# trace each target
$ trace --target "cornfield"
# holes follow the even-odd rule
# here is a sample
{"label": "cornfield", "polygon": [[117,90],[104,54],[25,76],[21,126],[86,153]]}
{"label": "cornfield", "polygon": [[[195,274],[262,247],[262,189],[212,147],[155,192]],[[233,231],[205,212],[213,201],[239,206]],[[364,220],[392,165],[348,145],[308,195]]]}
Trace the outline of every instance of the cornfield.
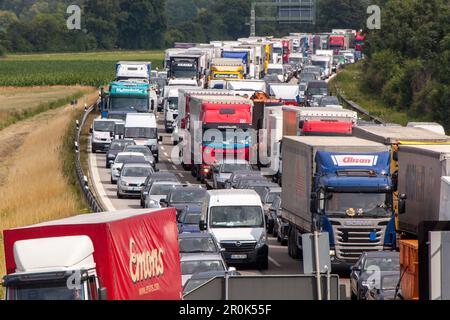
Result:
{"label": "cornfield", "polygon": [[123,53],[119,53],[92,54],[84,54],[34,55],[13,55],[0,61],[0,86],[35,86],[58,85],[75,85],[98,86],[103,85],[111,81],[115,74],[115,62],[121,60],[148,60],[152,61],[152,68],[161,67],[163,58],[163,52],[153,52],[150,54]]}

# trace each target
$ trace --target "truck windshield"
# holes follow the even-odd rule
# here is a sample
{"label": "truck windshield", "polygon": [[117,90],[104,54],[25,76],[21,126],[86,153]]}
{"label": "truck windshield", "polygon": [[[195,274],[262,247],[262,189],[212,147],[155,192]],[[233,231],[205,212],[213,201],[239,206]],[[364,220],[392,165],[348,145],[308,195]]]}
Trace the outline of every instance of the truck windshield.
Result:
{"label": "truck windshield", "polygon": [[271,68],[272,69],[268,69],[267,75],[268,74],[283,75],[283,69],[279,69]]}
{"label": "truck windshield", "polygon": [[127,127],[129,128],[125,128],[125,138],[133,139],[136,138],[157,139],[157,129],[155,128],[147,128],[131,127]]}
{"label": "truck windshield", "polygon": [[321,67],[321,69],[325,69],[327,66],[327,62],[325,61],[312,61],[312,65]]}
{"label": "truck windshield", "polygon": [[168,103],[169,109],[173,110],[177,110],[178,108],[178,97],[172,97],[168,98]]}
{"label": "truck windshield", "polygon": [[195,66],[189,65],[191,66],[187,67],[182,66],[179,64],[180,65],[176,65],[172,66],[171,71],[173,77],[178,78],[196,78],[197,74],[197,70],[196,70]]}
{"label": "truck windshield", "polygon": [[348,216],[347,212],[356,212],[356,217],[371,216],[389,216],[391,213],[386,204],[387,201],[385,193],[333,193],[331,199],[327,201],[325,210],[328,216],[329,215]]}
{"label": "truck windshield", "polygon": [[8,299],[13,300],[83,300],[85,292],[84,291],[84,286],[80,286],[80,288],[74,289],[68,289],[66,282],[46,283],[41,282],[37,284],[26,283],[28,284],[25,286],[20,286],[9,289],[8,294],[9,295]]}
{"label": "truck windshield", "polygon": [[273,49],[273,53],[280,54],[278,55],[283,54],[283,49],[280,47],[274,47]]}
{"label": "truck windshield", "polygon": [[210,228],[260,228],[264,227],[264,223],[262,209],[258,206],[216,206],[210,208]]}
{"label": "truck windshield", "polygon": [[149,111],[149,107],[148,98],[143,98],[121,97],[112,97],[111,101],[110,106],[111,111],[119,111],[142,112],[147,112]]}
{"label": "truck windshield", "polygon": [[242,163],[242,164],[237,163],[235,164],[232,163],[228,164],[222,164],[220,172],[223,173],[232,173],[239,170],[252,170],[252,168],[250,164],[246,163]]}
{"label": "truck windshield", "polygon": [[222,134],[222,137],[218,137],[213,135],[209,135],[205,134],[203,138],[203,144],[206,145],[223,144],[225,145],[242,144],[247,146],[251,144],[251,133],[246,131],[242,131],[224,130],[220,130]]}
{"label": "truck windshield", "polygon": [[114,132],[115,124],[115,122],[111,121],[95,121],[93,127],[94,127],[94,131],[103,132]]}

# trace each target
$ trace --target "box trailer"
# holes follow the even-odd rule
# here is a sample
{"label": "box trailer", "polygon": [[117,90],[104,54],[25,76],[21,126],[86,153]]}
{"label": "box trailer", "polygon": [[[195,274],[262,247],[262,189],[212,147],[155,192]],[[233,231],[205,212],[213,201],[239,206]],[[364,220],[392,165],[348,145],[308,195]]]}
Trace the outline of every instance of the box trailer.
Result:
{"label": "box trailer", "polygon": [[103,298],[118,300],[159,299],[181,299],[182,295],[180,263],[178,241],[178,232],[175,208],[157,209],[125,210],[113,212],[86,214],[15,229],[3,231],[7,275],[3,284],[6,288],[6,300],[42,300],[67,299],[92,300]]}
{"label": "box trailer", "polygon": [[379,143],[352,137],[321,137],[299,136],[283,138],[282,158],[284,164],[282,174],[283,187],[282,192],[282,218],[289,224],[288,233],[288,252],[291,257],[300,258],[301,234],[316,230],[328,232],[330,243],[330,253],[333,266],[347,267],[356,262],[362,252],[392,249],[396,241],[391,199],[392,183],[389,171],[389,153],[387,147]]}
{"label": "box trailer", "polygon": [[450,176],[450,145],[400,145],[398,152],[399,171],[398,184],[398,193],[406,195],[406,212],[399,216],[399,231],[404,232],[408,234],[417,235],[418,229],[418,225],[423,221],[432,221],[449,220],[450,207],[448,205],[448,186],[444,177]]}

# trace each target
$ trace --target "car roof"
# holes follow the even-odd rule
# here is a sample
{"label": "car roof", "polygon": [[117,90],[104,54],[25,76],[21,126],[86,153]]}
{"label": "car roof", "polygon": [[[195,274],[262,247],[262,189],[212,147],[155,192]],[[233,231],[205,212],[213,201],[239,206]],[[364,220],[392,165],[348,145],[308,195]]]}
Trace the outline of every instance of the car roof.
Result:
{"label": "car roof", "polygon": [[365,252],[365,257],[368,258],[381,258],[390,257],[394,258],[395,257],[399,257],[399,252],[391,251],[371,251],[369,252]]}
{"label": "car roof", "polygon": [[207,189],[201,185],[196,185],[188,184],[190,185],[184,184],[180,184],[182,185],[177,185],[171,192],[182,190],[184,191],[189,190],[204,190],[206,192]]}
{"label": "car roof", "polygon": [[183,233],[178,235],[179,239],[181,239],[188,238],[186,239],[195,238],[212,238],[214,239],[213,235],[209,233],[205,232],[200,232],[202,233]]}
{"label": "car roof", "polygon": [[167,181],[161,180],[163,181],[159,180],[161,181],[156,181],[151,185],[181,185],[182,183],[178,181]]}
{"label": "car roof", "polygon": [[117,154],[118,158],[120,156],[124,156],[131,157],[136,156],[143,157],[143,154],[142,153],[134,152],[121,152]]}

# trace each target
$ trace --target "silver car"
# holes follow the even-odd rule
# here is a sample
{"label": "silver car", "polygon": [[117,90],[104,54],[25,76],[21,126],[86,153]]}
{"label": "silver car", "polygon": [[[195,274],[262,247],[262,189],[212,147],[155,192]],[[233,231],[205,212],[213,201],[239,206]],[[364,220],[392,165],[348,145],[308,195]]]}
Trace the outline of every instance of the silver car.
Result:
{"label": "silver car", "polygon": [[128,196],[139,197],[142,189],[145,183],[146,178],[154,172],[153,168],[150,164],[140,163],[130,163],[124,165],[121,170],[121,174],[117,186],[117,194],[118,198],[123,198],[124,196]]}
{"label": "silver car", "polygon": [[145,207],[148,208],[154,208],[160,203],[161,199],[166,199],[167,196],[170,192],[175,186],[182,185],[180,182],[168,181],[154,181],[156,182],[152,183],[151,187],[145,199]]}
{"label": "silver car", "polygon": [[133,152],[142,153],[144,156],[146,161],[150,162],[153,167],[155,168],[156,165],[154,157],[151,151],[147,146],[139,145],[129,145],[125,147],[124,152]]}
{"label": "silver car", "polygon": [[121,174],[120,172],[124,163],[127,162],[146,162],[145,159],[144,155],[142,153],[128,152],[122,152],[117,155],[117,156],[114,162],[111,166],[111,183],[113,184],[117,183],[118,179],[119,179]]}
{"label": "silver car", "polygon": [[213,185],[215,189],[224,189],[226,183],[230,178],[233,172],[241,170],[252,170],[251,166],[248,162],[244,160],[240,161],[237,160],[229,163],[227,162],[218,165],[214,167],[213,172]]}
{"label": "silver car", "polygon": [[195,254],[181,254],[180,260],[181,262],[182,284],[184,286],[185,284],[194,274],[202,272],[223,271],[227,270],[227,266],[220,253],[197,253]]}

